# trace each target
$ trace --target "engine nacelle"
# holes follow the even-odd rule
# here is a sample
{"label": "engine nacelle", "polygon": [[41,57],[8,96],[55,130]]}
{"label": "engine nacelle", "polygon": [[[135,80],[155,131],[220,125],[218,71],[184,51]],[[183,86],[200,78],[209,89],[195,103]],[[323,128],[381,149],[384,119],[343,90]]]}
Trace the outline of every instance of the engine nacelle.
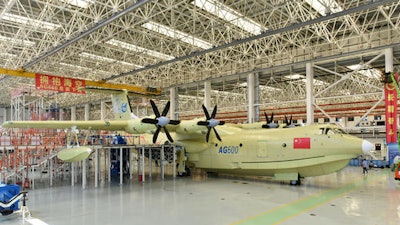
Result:
{"label": "engine nacelle", "polygon": [[181,122],[176,129],[176,133],[177,132],[181,134],[190,134],[201,133],[202,131],[207,132],[207,128],[205,126],[201,126],[197,125],[197,122],[202,120],[200,119],[196,120],[181,121]]}

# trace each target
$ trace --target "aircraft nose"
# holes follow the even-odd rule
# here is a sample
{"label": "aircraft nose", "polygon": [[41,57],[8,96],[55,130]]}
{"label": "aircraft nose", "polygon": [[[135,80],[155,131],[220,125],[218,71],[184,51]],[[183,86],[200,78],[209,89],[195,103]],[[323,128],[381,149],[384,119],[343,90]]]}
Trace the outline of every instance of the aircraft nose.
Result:
{"label": "aircraft nose", "polygon": [[362,143],[362,150],[364,154],[369,154],[371,151],[373,147],[373,144],[370,142],[366,140],[363,140]]}

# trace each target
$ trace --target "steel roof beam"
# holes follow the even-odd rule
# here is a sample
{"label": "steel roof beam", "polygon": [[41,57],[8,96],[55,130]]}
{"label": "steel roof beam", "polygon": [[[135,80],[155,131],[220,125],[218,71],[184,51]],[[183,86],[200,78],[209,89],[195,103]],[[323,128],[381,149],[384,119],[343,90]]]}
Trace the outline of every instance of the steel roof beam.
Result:
{"label": "steel roof beam", "polygon": [[335,13],[313,19],[303,22],[299,23],[295,23],[285,27],[273,30],[268,30],[258,35],[256,35],[246,38],[234,41],[223,45],[212,47],[212,48],[200,51],[196,51],[188,55],[177,57],[174,59],[161,62],[152,65],[148,65],[142,68],[136,69],[116,75],[111,76],[102,80],[107,81],[148,70],[156,68],[176,62],[181,61],[223,49],[256,40],[263,38],[281,33],[298,29],[307,26],[319,23],[344,16],[359,12],[370,9],[377,8],[377,7],[395,2],[398,0],[383,0],[381,1],[373,1],[367,4]]}
{"label": "steel roof beam", "polygon": [[124,10],[111,16],[111,17],[97,23],[97,25],[83,32],[79,35],[69,40],[62,44],[57,46],[49,51],[41,55],[21,67],[25,69],[33,65],[38,63],[44,59],[56,53],[66,47],[76,42],[90,34],[105,26],[109,24],[115,20],[129,13],[134,10],[151,1],[153,0],[138,0],[138,1]]}

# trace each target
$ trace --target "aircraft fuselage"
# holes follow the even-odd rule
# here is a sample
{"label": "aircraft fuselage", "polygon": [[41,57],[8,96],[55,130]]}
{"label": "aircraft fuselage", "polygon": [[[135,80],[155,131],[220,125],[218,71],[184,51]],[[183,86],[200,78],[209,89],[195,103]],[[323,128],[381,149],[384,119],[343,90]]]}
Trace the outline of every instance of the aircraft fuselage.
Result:
{"label": "aircraft fuselage", "polygon": [[363,153],[362,148],[363,140],[354,136],[345,133],[336,126],[328,125],[311,125],[286,129],[285,128],[271,129],[244,129],[236,127],[217,127],[222,137],[221,142],[214,138],[208,143],[200,146],[196,145],[189,140],[184,140],[180,141],[183,145],[189,154],[188,158],[189,162],[193,163],[196,167],[205,169],[212,172],[226,172],[240,174],[271,176],[284,176],[288,174],[297,174],[301,177],[316,176],[331,173],[340,170],[346,166],[350,159],[354,158]]}

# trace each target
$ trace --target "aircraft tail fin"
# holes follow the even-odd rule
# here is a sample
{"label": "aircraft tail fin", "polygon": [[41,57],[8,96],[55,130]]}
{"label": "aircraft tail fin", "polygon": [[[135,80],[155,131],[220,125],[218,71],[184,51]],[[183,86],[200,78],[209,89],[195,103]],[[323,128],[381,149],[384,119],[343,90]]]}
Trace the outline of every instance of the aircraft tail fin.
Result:
{"label": "aircraft tail fin", "polygon": [[135,118],[138,118],[132,112],[132,111],[129,100],[127,91],[125,90],[120,91],[122,92],[116,93],[112,93],[112,100],[113,110],[115,118],[115,120],[127,120]]}
{"label": "aircraft tail fin", "polygon": [[86,91],[98,93],[109,94],[111,94],[113,109],[115,120],[128,120],[133,119],[138,117],[132,113],[132,111],[129,100],[128,96],[129,94],[133,95],[137,95],[138,94],[129,92],[125,89],[120,90],[120,89],[103,88],[95,87],[89,87],[87,86],[83,89]]}

